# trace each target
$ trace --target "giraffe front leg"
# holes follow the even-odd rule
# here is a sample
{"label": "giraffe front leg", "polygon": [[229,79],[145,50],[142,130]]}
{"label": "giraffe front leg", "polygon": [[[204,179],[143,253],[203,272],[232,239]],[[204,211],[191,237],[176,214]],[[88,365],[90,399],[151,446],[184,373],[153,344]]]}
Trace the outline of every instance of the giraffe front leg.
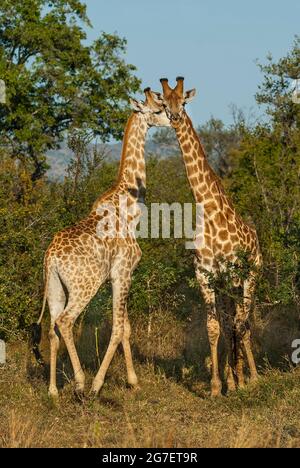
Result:
{"label": "giraffe front leg", "polygon": [[245,387],[244,366],[243,345],[242,341],[238,338],[237,340],[236,349],[236,373],[238,385],[238,388],[242,389]]}
{"label": "giraffe front leg", "polygon": [[251,342],[251,338],[250,325],[248,321],[247,321],[245,325],[246,329],[243,336],[243,345],[248,363],[250,372],[250,382],[255,383],[258,379],[258,374],[252,349]]}
{"label": "giraffe front leg", "polygon": [[113,357],[118,346],[121,342],[123,337],[124,329],[124,311],[120,308],[117,313],[114,314],[114,321],[110,341],[105,355],[98,372],[93,381],[91,390],[94,395],[97,395],[103,386],[106,374]]}
{"label": "giraffe front leg", "polygon": [[[130,272],[124,270],[119,262],[116,262],[111,274],[113,293],[113,322],[111,338],[105,355],[98,372],[92,384],[92,393],[97,395],[104,383],[106,373],[118,346],[124,339],[124,330],[125,324],[124,322],[125,318],[127,297],[131,280]],[[129,361],[129,350],[127,341],[125,338],[125,345],[126,349],[125,356]],[[131,358],[131,352],[130,354],[130,360]]]}
{"label": "giraffe front leg", "polygon": [[221,396],[222,384],[219,375],[218,350],[218,344],[220,333],[220,325],[219,318],[217,314],[216,305],[215,294],[213,290],[209,287],[208,281],[204,273],[200,272],[196,270],[197,279],[198,279],[205,304],[207,313],[207,329],[211,355],[211,397]]}
{"label": "giraffe front leg", "polygon": [[224,297],[223,300],[221,314],[220,313],[222,329],[224,334],[225,341],[227,354],[226,361],[226,365],[225,367],[226,373],[227,391],[232,392],[236,390],[235,369],[234,349],[233,332],[233,319],[234,313],[233,304],[229,301],[227,297]]}
{"label": "giraffe front leg", "polygon": [[215,397],[221,395],[222,385],[219,375],[218,354],[218,344],[220,333],[220,326],[219,321],[216,316],[216,312],[214,307],[211,303],[207,305],[208,310],[207,327],[209,342],[210,346],[212,366],[211,385],[211,396]]}
{"label": "giraffe front leg", "polygon": [[232,392],[236,391],[236,384],[232,367],[231,366],[228,362],[228,357],[227,360],[227,380],[226,378],[227,384],[227,390],[228,392]]}
{"label": "giraffe front leg", "polygon": [[127,371],[127,374],[128,384],[135,388],[138,388],[138,379],[135,372],[132,357],[130,342],[131,328],[130,323],[128,318],[127,307],[125,308],[124,325],[124,333],[122,342],[124,353]]}
{"label": "giraffe front leg", "polygon": [[237,386],[236,387],[235,370],[234,360],[233,349],[233,345],[232,332],[228,337],[225,330],[224,330],[227,353],[226,363],[225,370],[226,368],[226,373],[227,391],[229,392],[233,392],[236,390]]}

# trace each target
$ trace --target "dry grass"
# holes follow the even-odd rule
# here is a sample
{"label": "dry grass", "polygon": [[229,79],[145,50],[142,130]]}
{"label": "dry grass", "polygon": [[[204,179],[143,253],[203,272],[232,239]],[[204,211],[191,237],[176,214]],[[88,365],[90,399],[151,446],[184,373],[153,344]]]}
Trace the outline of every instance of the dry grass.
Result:
{"label": "dry grass", "polygon": [[[261,369],[262,377],[257,385],[231,395],[214,400],[209,398],[209,376],[203,363],[208,348],[202,323],[196,318],[186,325],[175,321],[171,314],[157,313],[153,318],[150,331],[147,323],[137,320],[134,325],[133,340],[136,369],[140,378],[141,390],[136,393],[126,387],[125,371],[122,353],[117,353],[98,401],[78,403],[74,397],[69,363],[62,348],[60,363],[60,400],[56,405],[47,397],[47,384],[40,370],[28,359],[27,346],[23,343],[8,344],[8,364],[0,369],[0,446],[5,447],[240,447],[300,447],[300,371],[291,369],[287,372],[274,369]],[[95,349],[95,328],[88,324],[84,329],[78,344],[79,353],[85,367],[88,387],[98,364]],[[99,331],[99,349],[103,350],[109,334],[105,324]]]}

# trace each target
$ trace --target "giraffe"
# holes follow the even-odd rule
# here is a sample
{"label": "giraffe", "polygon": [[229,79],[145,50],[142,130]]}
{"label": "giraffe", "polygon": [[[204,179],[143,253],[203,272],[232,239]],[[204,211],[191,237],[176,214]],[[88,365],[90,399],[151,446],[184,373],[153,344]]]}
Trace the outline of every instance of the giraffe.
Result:
{"label": "giraffe", "polygon": [[[72,328],[76,319],[88,304],[99,288],[107,279],[111,279],[113,298],[113,321],[111,337],[105,356],[93,381],[91,392],[96,395],[102,387],[106,373],[118,345],[122,342],[126,363],[128,384],[134,387],[138,385],[138,380],[134,369],[129,339],[131,332],[127,309],[127,298],[130,287],[132,274],[141,257],[141,252],[133,231],[125,231],[125,235],[119,235],[121,223],[138,223],[141,211],[138,204],[144,201],[146,186],[144,147],[147,130],[153,126],[171,126],[162,107],[154,103],[148,87],[145,91],[146,98],[145,102],[130,100],[134,111],[128,119],[125,130],[118,178],[115,185],[95,201],[89,215],[77,224],[56,234],[46,252],[44,260],[44,269],[45,287],[42,311],[36,326],[40,328],[47,301],[49,306],[51,322],[49,331],[50,349],[50,373],[49,396],[56,398],[58,394],[56,379],[56,365],[59,342],[56,326],[63,338],[73,367],[76,392],[80,394],[84,391],[85,378],[75,346]],[[108,231],[114,222],[117,230]],[[120,198],[126,202],[120,206]],[[115,235],[109,235],[112,231]]]}
{"label": "giraffe", "polygon": [[[202,204],[204,211],[203,234],[203,245],[195,247],[195,272],[205,304],[207,315],[207,328],[211,354],[211,396],[217,396],[221,395],[222,385],[219,374],[218,349],[218,342],[222,325],[227,346],[228,356],[227,387],[228,391],[236,390],[236,382],[240,388],[244,386],[243,361],[243,355],[247,358],[250,370],[250,381],[257,381],[258,375],[251,347],[250,330],[248,321],[256,280],[256,271],[261,266],[262,260],[256,231],[246,224],[237,213],[225,192],[221,182],[210,166],[198,135],[193,127],[192,122],[185,110],[185,104],[193,99],[196,93],[195,89],[185,92],[183,84],[184,78],[178,76],[176,88],[172,89],[165,77],[161,79],[163,93],[152,93],[152,97],[157,104],[163,104],[172,126],[175,130],[185,165],[188,179],[195,201]],[[238,263],[238,254],[240,250],[247,252],[248,259],[256,266],[255,271],[251,271],[246,279],[235,284],[243,289],[243,302],[236,301],[234,311],[219,313],[216,306],[216,293],[209,280],[208,274],[216,276],[219,271],[226,270],[226,262]]]}

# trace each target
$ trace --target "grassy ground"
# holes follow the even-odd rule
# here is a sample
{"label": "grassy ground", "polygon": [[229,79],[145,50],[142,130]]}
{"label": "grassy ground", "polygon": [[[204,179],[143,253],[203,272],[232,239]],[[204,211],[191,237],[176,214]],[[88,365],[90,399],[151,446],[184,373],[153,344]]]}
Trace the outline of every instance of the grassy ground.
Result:
{"label": "grassy ground", "polygon": [[[40,369],[33,364],[25,343],[8,344],[8,363],[0,369],[0,446],[7,447],[295,447],[300,446],[300,369],[277,370],[266,367],[260,369],[261,377],[258,384],[245,390],[213,400],[209,396],[209,375],[204,366],[198,365],[191,359],[193,345],[187,346],[186,338],[190,333],[191,323],[188,327],[176,322],[169,314],[157,314],[152,324],[136,321],[134,328],[133,339],[136,370],[140,378],[141,390],[134,392],[126,387],[125,372],[122,353],[118,352],[109,371],[105,385],[97,401],[77,402],[74,396],[69,363],[62,347],[59,367],[60,383],[60,400],[56,405],[47,397],[47,384]],[[88,388],[98,363],[97,350],[95,346],[95,328],[86,324],[78,344],[78,349],[86,371]],[[198,330],[197,341],[199,349],[206,354],[207,344],[202,325]],[[97,335],[102,348],[107,340],[108,329],[105,324]],[[43,343],[43,353],[47,355],[47,344]]]}

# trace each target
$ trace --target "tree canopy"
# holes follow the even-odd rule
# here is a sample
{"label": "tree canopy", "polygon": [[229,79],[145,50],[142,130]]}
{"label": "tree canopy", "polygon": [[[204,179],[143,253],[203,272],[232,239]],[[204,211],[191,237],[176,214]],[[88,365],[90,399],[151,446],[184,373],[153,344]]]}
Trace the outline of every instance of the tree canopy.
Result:
{"label": "tree canopy", "polygon": [[250,128],[244,128],[239,147],[234,153],[234,169],[227,181],[235,202],[243,215],[251,217],[258,231],[264,258],[265,277],[269,284],[269,298],[274,301],[300,304],[300,285],[299,281],[300,263],[300,136],[299,132],[300,120],[300,105],[293,102],[291,80],[300,76],[300,40],[296,37],[291,51],[276,63],[270,55],[267,59],[267,65],[259,65],[264,75],[256,97],[258,103],[266,108],[268,119]]}
{"label": "tree canopy", "polygon": [[90,27],[90,22],[86,14],[86,7],[79,0],[3,0],[0,5],[0,78],[5,79],[7,92],[7,104],[0,106],[0,133],[1,141],[10,151],[13,156],[30,165],[33,181],[43,175],[46,169],[45,150],[57,147],[70,127],[80,127],[105,141],[111,137],[120,138],[122,133],[128,110],[128,95],[139,90],[140,81],[134,76],[135,67],[125,62],[123,55],[126,49],[126,40],[114,34],[102,33],[92,45],[87,45],[87,36],[82,26]]}

